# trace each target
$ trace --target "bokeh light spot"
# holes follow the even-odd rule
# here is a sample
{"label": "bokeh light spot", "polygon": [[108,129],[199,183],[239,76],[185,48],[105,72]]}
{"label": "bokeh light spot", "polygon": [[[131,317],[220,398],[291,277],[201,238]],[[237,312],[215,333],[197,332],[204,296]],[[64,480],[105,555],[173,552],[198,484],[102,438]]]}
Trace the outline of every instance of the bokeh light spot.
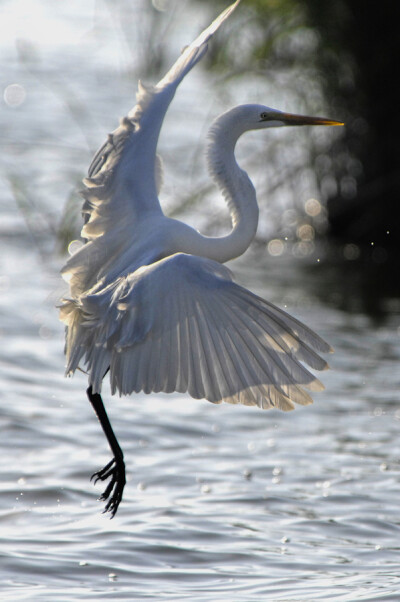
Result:
{"label": "bokeh light spot", "polygon": [[360,250],[358,246],[354,244],[350,243],[351,244],[346,244],[343,249],[343,255],[346,260],[354,261],[355,260],[359,258],[360,254]]}
{"label": "bokeh light spot", "polygon": [[11,84],[6,87],[3,94],[4,102],[10,107],[14,108],[19,106],[23,104],[26,98],[26,90],[22,85],[14,83],[16,84]]}
{"label": "bokeh light spot", "polygon": [[74,240],[72,241],[71,241],[68,247],[68,253],[71,255],[75,254],[83,245],[83,242],[79,240]]}
{"label": "bokeh light spot", "polygon": [[283,241],[279,239],[274,239],[270,241],[269,242],[267,246],[268,253],[272,256],[281,256],[284,251],[285,245]]}
{"label": "bokeh light spot", "polygon": [[297,229],[297,237],[302,241],[311,241],[313,240],[315,236],[315,232],[313,227],[309,224],[301,224]]}
{"label": "bokeh light spot", "polygon": [[321,205],[320,201],[314,198],[309,198],[305,203],[305,211],[309,216],[314,217],[315,217],[320,214],[322,208]]}

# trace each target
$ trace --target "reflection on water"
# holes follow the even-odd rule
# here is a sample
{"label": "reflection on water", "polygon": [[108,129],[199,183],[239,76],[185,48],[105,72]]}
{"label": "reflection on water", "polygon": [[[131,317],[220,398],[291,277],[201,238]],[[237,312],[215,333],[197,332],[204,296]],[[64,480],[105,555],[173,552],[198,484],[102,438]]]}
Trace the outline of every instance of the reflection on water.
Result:
{"label": "reflection on water", "polygon": [[[128,469],[126,495],[117,517],[111,521],[101,514],[103,505],[95,500],[102,488],[91,486],[87,477],[109,459],[101,430],[85,397],[85,376],[64,379],[63,332],[54,307],[64,289],[57,272],[64,259],[54,256],[54,234],[67,199],[90,159],[85,137],[101,142],[100,133],[112,128],[132,92],[132,81],[118,79],[118,90],[100,84],[105,77],[85,53],[78,63],[78,50],[71,48],[69,57],[56,55],[53,62],[47,45],[40,74],[26,71],[17,63],[10,48],[3,79],[7,99],[0,113],[4,168],[8,176],[1,195],[0,324],[1,433],[0,448],[1,598],[7,600],[80,600],[108,598],[118,600],[256,600],[397,600],[399,589],[399,388],[400,332],[396,314],[378,326],[359,313],[348,314],[320,304],[312,287],[304,288],[303,258],[293,264],[281,239],[266,253],[256,249],[231,266],[240,282],[303,319],[333,345],[332,370],[322,375],[327,391],[315,396],[315,404],[288,414],[191,400],[184,395],[112,398],[106,388],[105,401],[125,452]],[[54,90],[45,90],[46,76],[74,67],[79,81],[89,78],[91,89],[77,87],[76,113],[85,123],[85,136]],[[324,268],[319,267],[311,282],[324,288]],[[90,116],[80,109],[90,93]],[[167,197],[176,187],[173,179],[167,188]],[[8,87],[17,84],[27,95]]]}

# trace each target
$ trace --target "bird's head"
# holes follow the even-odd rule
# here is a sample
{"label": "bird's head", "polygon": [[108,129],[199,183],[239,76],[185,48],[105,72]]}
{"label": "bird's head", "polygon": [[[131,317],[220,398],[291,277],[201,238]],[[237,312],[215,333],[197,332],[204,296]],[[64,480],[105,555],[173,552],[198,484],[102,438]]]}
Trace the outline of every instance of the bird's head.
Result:
{"label": "bird's head", "polygon": [[322,125],[327,126],[345,125],[342,122],[320,117],[314,117],[288,113],[273,109],[263,105],[253,104],[246,104],[234,107],[218,117],[213,123],[209,131],[210,140],[216,142],[220,145],[231,145],[235,146],[237,140],[247,131],[286,126]]}
{"label": "bird's head", "polygon": [[342,122],[320,117],[314,117],[288,113],[277,110],[263,105],[253,104],[246,104],[237,106],[229,110],[218,118],[214,125],[217,130],[222,128],[226,134],[236,139],[246,131],[262,129],[274,127],[291,126],[318,125],[332,126],[335,125],[344,125]]}
{"label": "bird's head", "polygon": [[320,117],[316,117],[287,113],[263,105],[249,104],[238,107],[238,117],[242,122],[246,129],[261,129],[273,127],[292,126],[315,125],[333,126],[344,125],[343,122]]}

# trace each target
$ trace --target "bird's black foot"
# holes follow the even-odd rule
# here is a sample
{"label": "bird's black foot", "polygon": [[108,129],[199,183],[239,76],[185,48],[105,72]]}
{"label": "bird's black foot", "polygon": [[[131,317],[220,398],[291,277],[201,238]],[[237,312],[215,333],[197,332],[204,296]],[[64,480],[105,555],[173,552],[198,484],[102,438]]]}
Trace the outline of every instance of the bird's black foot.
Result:
{"label": "bird's black foot", "polygon": [[125,469],[125,464],[122,458],[117,459],[113,458],[104,468],[94,473],[91,478],[95,485],[99,480],[104,481],[110,478],[111,479],[106,488],[99,498],[102,501],[108,501],[103,512],[110,512],[112,518],[115,516],[122,498],[123,493],[126,482]]}

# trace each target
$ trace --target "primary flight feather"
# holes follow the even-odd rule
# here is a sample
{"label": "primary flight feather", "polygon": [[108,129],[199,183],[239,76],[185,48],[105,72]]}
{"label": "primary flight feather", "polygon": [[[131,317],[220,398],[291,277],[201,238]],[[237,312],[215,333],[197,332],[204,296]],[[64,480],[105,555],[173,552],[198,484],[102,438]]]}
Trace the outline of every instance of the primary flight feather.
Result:
{"label": "primary flight feather", "polygon": [[125,483],[125,468],[122,451],[110,425],[100,394],[104,376],[109,373],[112,392],[126,395],[136,392],[186,392],[196,398],[287,410],[293,409],[294,403],[309,404],[313,401],[304,388],[318,392],[324,386],[302,364],[321,371],[328,366],[318,353],[331,351],[331,347],[309,328],[278,308],[233,282],[230,271],[222,264],[245,252],[255,235],[258,221],[258,206],[254,188],[248,176],[236,163],[234,152],[237,139],[248,130],[291,125],[340,125],[332,120],[287,114],[262,105],[242,105],[225,112],[211,125],[208,158],[210,173],[225,197],[232,218],[232,232],[226,236],[216,238],[203,236],[190,226],[164,216],[158,197],[162,176],[161,160],[156,153],[159,134],[166,111],[180,82],[204,55],[211,37],[239,4],[237,0],[188,46],[165,76],[153,87],[139,86],[136,104],[95,155],[84,183],[83,225],[82,236],[87,242],[68,261],[61,272],[70,285],[70,297],[63,300],[60,316],[66,325],[67,374],[72,374],[79,366],[87,371],[89,379],[88,396],[98,416],[113,453],[112,462],[92,476],[109,482],[101,499],[107,500],[106,509],[113,516],[118,509]]}

